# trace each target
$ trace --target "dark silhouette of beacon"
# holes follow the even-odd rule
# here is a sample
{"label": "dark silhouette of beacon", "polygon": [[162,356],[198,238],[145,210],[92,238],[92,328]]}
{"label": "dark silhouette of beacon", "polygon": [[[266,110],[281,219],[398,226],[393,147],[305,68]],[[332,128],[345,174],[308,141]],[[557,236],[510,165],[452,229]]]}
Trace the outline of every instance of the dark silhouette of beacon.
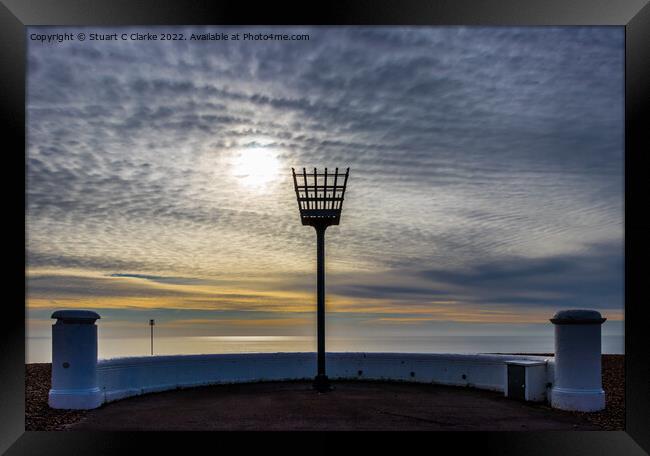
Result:
{"label": "dark silhouette of beacon", "polygon": [[317,372],[314,382],[314,388],[321,393],[332,390],[325,369],[325,287],[324,282],[325,270],[324,259],[325,255],[324,240],[325,231],[328,226],[339,224],[349,172],[349,167],[343,174],[336,168],[334,174],[329,174],[326,167],[323,173],[319,173],[315,167],[313,173],[308,173],[304,167],[301,174],[296,174],[295,169],[292,168],[294,184],[302,224],[315,227],[317,237],[317,343],[318,347]]}

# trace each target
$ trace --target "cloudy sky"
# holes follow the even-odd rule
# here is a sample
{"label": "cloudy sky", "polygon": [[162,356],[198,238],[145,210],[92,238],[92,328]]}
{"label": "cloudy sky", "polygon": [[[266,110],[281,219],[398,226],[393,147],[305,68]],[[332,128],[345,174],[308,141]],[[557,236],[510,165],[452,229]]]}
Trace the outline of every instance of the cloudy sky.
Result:
{"label": "cloudy sky", "polygon": [[102,327],[117,335],[140,334],[148,318],[156,318],[163,334],[313,334],[315,326],[315,232],[300,224],[290,167],[351,167],[341,225],[327,230],[328,335],[429,334],[463,330],[486,333],[545,326],[558,308],[596,308],[612,321],[623,319],[623,289],[624,29],[612,27],[552,28],[226,28],[72,29],[32,27],[28,33],[169,31],[179,33],[266,31],[309,34],[309,41],[77,41],[51,44],[28,41],[27,265],[29,334],[49,333],[51,311],[63,308],[91,308],[102,314]]}

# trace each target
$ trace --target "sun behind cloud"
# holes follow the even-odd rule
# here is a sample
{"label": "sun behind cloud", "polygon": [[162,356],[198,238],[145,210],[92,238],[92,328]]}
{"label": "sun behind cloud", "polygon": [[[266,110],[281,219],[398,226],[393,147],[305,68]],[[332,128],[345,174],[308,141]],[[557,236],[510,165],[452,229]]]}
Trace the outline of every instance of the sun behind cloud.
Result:
{"label": "sun behind cloud", "polygon": [[266,148],[257,147],[242,150],[236,157],[232,165],[232,173],[234,177],[238,179],[240,183],[250,189],[259,190],[263,190],[271,183],[279,178],[280,163],[277,152]]}

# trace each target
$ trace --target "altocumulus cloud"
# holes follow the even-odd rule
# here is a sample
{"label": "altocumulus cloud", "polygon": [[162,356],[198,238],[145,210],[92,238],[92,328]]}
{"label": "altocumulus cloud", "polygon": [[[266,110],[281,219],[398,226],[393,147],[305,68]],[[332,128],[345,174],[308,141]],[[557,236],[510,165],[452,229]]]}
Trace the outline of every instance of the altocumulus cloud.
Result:
{"label": "altocumulus cloud", "polygon": [[[70,42],[59,45],[28,44],[28,171],[27,191],[28,263],[30,268],[76,268],[163,283],[196,284],[225,277],[265,277],[271,270],[280,291],[313,270],[313,234],[299,224],[288,170],[292,166],[351,166],[352,176],[341,227],[331,229],[327,266],[333,293],[343,297],[401,298],[402,304],[418,306],[440,297],[488,306],[580,306],[622,309],[623,169],[623,30],[618,28],[393,28],[293,28],[294,33],[310,33],[309,42]],[[232,170],[239,156],[267,151],[279,160],[281,175],[261,192],[243,188]],[[198,27],[174,32],[205,32]]]}

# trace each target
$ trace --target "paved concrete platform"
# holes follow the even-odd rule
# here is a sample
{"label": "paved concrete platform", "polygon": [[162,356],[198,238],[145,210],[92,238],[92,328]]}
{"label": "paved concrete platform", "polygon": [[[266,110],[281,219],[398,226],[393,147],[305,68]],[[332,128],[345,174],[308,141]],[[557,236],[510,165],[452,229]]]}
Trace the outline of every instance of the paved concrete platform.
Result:
{"label": "paved concrete platform", "polygon": [[600,430],[582,418],[551,409],[544,405],[533,405],[504,398],[501,393],[462,388],[433,385],[386,382],[336,382],[334,392],[319,394],[312,390],[310,382],[271,382],[251,384],[222,385],[164,392],[136,397],[108,404],[87,413],[84,419],[71,426],[70,430],[352,430]]}

